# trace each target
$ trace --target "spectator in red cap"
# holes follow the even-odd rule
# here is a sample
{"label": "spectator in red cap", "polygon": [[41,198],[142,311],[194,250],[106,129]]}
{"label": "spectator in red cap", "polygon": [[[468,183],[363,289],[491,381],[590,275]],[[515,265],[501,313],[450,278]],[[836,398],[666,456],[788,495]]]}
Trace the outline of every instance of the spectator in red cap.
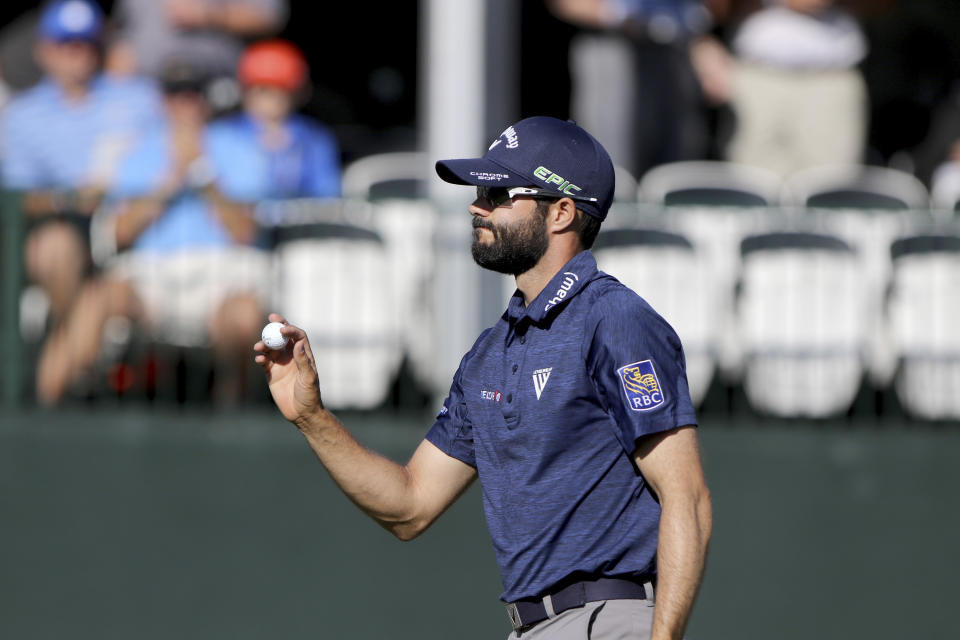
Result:
{"label": "spectator in red cap", "polygon": [[222,119],[212,126],[226,133],[253,141],[263,154],[268,177],[268,199],[340,197],[341,166],[338,142],[329,129],[314,119],[294,112],[307,93],[309,69],[303,53],[290,42],[274,39],[254,43],[245,50],[238,65],[237,76],[243,90],[243,109],[239,114]]}

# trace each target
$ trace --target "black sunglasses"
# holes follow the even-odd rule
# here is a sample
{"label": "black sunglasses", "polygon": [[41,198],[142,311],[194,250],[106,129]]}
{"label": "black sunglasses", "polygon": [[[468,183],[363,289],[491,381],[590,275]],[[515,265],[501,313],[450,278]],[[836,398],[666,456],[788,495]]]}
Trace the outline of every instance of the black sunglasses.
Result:
{"label": "black sunglasses", "polygon": [[476,186],[477,199],[486,201],[493,208],[505,205],[517,196],[526,196],[536,198],[547,198],[555,200],[565,197],[569,197],[575,201],[598,203],[598,198],[578,196],[540,189],[524,187],[496,187]]}

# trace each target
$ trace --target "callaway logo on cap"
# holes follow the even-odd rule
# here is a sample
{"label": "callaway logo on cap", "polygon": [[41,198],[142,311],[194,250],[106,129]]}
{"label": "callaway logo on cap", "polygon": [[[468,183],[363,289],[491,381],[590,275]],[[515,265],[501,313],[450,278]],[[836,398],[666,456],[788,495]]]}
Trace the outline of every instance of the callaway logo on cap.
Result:
{"label": "callaway logo on cap", "polygon": [[578,200],[577,207],[593,217],[604,219],[612,202],[615,182],[613,164],[607,152],[595,138],[573,122],[542,116],[534,116],[520,121],[504,130],[481,158],[440,160],[436,164],[436,170],[441,179],[454,184],[509,187],[534,187],[555,191],[559,197],[565,195],[596,200],[592,202]]}

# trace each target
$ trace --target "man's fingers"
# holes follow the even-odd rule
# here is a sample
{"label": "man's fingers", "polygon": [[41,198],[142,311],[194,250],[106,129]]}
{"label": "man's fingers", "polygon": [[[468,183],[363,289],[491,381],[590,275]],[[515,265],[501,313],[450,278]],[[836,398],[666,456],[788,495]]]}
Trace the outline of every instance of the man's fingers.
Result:
{"label": "man's fingers", "polygon": [[286,324],[286,325],[280,328],[280,333],[292,341],[295,342],[307,337],[305,331],[293,325]]}
{"label": "man's fingers", "polygon": [[286,320],[282,315],[275,313],[270,313],[268,316],[268,320],[271,322],[279,322],[284,324],[288,324]]}

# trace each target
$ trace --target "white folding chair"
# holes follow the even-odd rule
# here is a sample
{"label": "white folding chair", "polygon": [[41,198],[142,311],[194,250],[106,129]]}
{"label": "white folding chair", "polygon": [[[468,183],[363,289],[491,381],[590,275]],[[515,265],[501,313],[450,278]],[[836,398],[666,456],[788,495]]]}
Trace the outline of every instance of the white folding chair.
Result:
{"label": "white folding chair", "polygon": [[396,301],[401,327],[401,336],[412,374],[423,388],[429,389],[434,386],[434,370],[436,366],[431,293],[434,268],[434,241],[438,213],[433,203],[426,197],[426,182],[434,177],[432,164],[425,151],[379,153],[357,159],[345,167],[342,180],[344,197],[372,203],[373,218],[371,224],[385,240],[391,267],[389,275]]}
{"label": "white folding chair", "polygon": [[316,359],[324,401],[329,407],[367,409],[379,406],[387,397],[403,358],[398,309],[392,285],[389,253],[380,235],[370,228],[333,223],[313,223],[279,228],[275,253],[276,258],[277,306],[289,320],[307,330]]}
{"label": "white folding chair", "polygon": [[901,404],[912,416],[927,419],[960,419],[960,299],[960,234],[924,234],[897,239],[892,246],[893,275],[887,309],[889,336],[897,356],[898,367],[893,387]]}
{"label": "white folding chair", "polygon": [[373,211],[372,226],[384,239],[390,267],[388,275],[395,302],[403,345],[410,367],[410,371],[422,389],[432,389],[436,370],[434,321],[432,296],[435,261],[434,241],[438,213],[433,203],[425,199],[390,198],[374,201],[371,206]]}
{"label": "white folding chair", "polygon": [[866,301],[873,321],[870,328],[871,338],[866,363],[872,384],[878,388],[888,386],[894,373],[894,360],[887,341],[883,340],[881,320],[883,299],[890,277],[890,245],[893,240],[931,222],[929,195],[923,184],[911,174],[895,169],[862,165],[836,165],[808,168],[785,178],[782,201],[787,205],[799,208],[810,222],[825,233],[837,235],[842,238],[862,256],[867,282],[868,297]]}
{"label": "white folding chair", "polygon": [[664,223],[667,228],[683,235],[692,241],[700,257],[708,263],[718,303],[716,322],[721,328],[717,345],[717,363],[723,376],[730,381],[739,380],[743,363],[739,356],[741,350],[735,342],[732,302],[734,287],[740,272],[740,241],[748,235],[766,231],[778,216],[777,202],[782,190],[782,181],[776,173],[761,168],[720,161],[691,161],[665,164],[649,170],[640,180],[639,195],[641,202],[662,205]]}
{"label": "white folding chair", "polygon": [[597,239],[594,251],[600,269],[612,275],[639,294],[674,328],[681,340],[686,358],[686,369],[691,398],[696,407],[703,401],[714,375],[716,363],[716,293],[711,284],[709,265],[700,258],[691,242],[681,235],[656,229],[616,229],[601,232]]}
{"label": "white folding chair", "polygon": [[749,403],[760,412],[785,417],[825,417],[840,414],[849,409],[861,385],[863,370],[862,360],[866,339],[866,321],[862,301],[865,291],[862,271],[856,253],[838,237],[802,232],[775,232],[748,237],[742,242],[743,266],[736,315],[745,364],[743,384]]}

